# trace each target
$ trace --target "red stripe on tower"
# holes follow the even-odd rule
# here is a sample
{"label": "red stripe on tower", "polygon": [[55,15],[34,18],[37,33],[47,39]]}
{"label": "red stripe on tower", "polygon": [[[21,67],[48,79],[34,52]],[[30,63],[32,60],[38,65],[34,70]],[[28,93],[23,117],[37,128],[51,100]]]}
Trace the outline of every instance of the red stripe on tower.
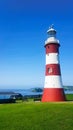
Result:
{"label": "red stripe on tower", "polygon": [[50,64],[46,65],[46,73],[45,74],[46,76],[51,75],[61,75],[60,69],[60,65],[58,64]]}
{"label": "red stripe on tower", "polygon": [[45,43],[46,53],[46,63],[45,78],[45,82],[43,94],[42,98],[42,102],[53,102],[60,101],[64,101],[66,100],[63,87],[61,77],[60,65],[59,60],[59,49],[60,43],[59,45],[59,40],[56,39],[56,31],[53,27],[52,25],[49,30],[47,32],[49,35],[49,37]]}

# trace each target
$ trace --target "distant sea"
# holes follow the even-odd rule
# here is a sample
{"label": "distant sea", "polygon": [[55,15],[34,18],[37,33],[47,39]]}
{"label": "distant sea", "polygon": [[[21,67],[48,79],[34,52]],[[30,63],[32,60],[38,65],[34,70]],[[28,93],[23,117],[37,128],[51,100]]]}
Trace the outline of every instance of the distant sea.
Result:
{"label": "distant sea", "polygon": [[[35,88],[32,89],[32,88],[28,89],[0,89],[0,92],[13,92],[22,94],[23,96],[26,95],[38,95],[43,93],[44,92],[39,92],[31,91]],[[73,90],[66,90],[65,93],[68,94],[73,94]]]}
{"label": "distant sea", "polygon": [[31,91],[34,89],[0,89],[0,92],[10,92],[19,93],[23,95],[23,96],[28,95],[38,95],[43,93],[41,92],[35,92]]}
{"label": "distant sea", "polygon": [[[10,92],[18,93],[24,96],[29,96],[42,95],[44,93],[42,92],[36,92],[31,90],[35,90],[31,88],[32,89],[0,89],[0,92],[8,92],[12,93]],[[0,99],[5,99],[10,98],[10,95],[1,94],[0,97]],[[71,91],[72,90],[67,90],[66,89],[65,94],[73,94],[73,90]]]}

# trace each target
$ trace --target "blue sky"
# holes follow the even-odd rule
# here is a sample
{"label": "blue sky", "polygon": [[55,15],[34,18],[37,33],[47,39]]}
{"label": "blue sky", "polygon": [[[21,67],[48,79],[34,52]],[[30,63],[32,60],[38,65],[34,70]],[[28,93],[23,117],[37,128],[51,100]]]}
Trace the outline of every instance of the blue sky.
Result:
{"label": "blue sky", "polygon": [[60,49],[60,62],[61,66],[62,80],[64,85],[73,85],[73,4],[72,0],[1,0],[0,3],[0,88],[18,88],[39,87],[43,87],[44,85],[45,71],[45,52],[44,43],[47,38],[48,37],[46,32],[51,24],[53,23],[57,32],[57,37],[60,41],[61,46]]}

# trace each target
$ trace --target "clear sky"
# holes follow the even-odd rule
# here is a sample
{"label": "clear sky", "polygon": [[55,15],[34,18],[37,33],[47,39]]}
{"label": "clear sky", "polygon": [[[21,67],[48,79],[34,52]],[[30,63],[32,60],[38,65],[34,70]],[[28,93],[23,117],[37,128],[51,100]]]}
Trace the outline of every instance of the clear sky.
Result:
{"label": "clear sky", "polygon": [[53,23],[57,32],[57,37],[60,41],[61,46],[60,49],[60,62],[61,66],[62,80],[64,85],[73,85],[73,1],[71,0],[0,0],[0,88],[19,88],[38,87],[42,87],[44,86],[45,72],[45,52],[44,43],[47,38],[47,34],[46,32],[50,25]]}

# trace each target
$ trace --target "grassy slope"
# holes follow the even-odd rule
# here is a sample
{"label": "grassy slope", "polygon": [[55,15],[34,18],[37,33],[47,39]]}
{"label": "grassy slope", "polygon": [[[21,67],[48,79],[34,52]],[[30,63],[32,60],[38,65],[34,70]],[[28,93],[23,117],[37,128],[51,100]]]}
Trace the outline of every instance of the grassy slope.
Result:
{"label": "grassy slope", "polygon": [[66,99],[69,100],[73,101],[73,94],[66,94]]}
{"label": "grassy slope", "polygon": [[0,130],[63,130],[61,129],[66,130],[72,130],[73,128],[73,103],[69,102],[65,103],[31,103],[27,102],[29,103],[24,103],[10,104],[0,105]]}

